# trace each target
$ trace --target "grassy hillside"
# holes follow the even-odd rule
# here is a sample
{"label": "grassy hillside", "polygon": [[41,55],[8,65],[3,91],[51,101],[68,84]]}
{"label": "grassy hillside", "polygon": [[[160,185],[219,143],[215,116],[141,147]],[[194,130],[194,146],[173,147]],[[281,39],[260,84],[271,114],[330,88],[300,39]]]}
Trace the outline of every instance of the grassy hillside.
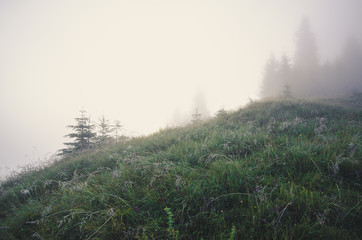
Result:
{"label": "grassy hillside", "polygon": [[231,113],[222,112],[216,117],[206,122],[180,128],[163,130],[150,136],[132,140],[63,159],[46,168],[25,173],[2,183],[0,190],[0,239],[358,239],[362,236],[361,141],[361,98],[341,101],[271,101],[250,103],[247,107]]}

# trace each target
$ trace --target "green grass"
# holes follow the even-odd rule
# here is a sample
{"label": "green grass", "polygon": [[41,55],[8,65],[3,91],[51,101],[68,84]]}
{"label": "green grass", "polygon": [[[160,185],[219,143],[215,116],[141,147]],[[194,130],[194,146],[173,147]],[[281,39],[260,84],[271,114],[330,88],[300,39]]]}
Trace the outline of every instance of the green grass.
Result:
{"label": "green grass", "polygon": [[171,129],[165,129],[147,137],[142,137],[62,159],[49,166],[20,174],[3,182],[0,189],[0,239],[358,239],[362,236],[361,155],[361,98],[345,100],[313,101],[302,100],[254,102],[236,112],[222,113],[207,122]]}

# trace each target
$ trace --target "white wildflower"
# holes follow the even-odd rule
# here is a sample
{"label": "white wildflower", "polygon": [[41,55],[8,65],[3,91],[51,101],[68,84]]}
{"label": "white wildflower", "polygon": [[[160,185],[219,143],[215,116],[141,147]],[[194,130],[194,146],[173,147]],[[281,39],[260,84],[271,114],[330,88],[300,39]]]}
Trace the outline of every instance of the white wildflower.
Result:
{"label": "white wildflower", "polygon": [[26,196],[30,195],[30,191],[27,189],[22,189],[20,192],[21,194]]}

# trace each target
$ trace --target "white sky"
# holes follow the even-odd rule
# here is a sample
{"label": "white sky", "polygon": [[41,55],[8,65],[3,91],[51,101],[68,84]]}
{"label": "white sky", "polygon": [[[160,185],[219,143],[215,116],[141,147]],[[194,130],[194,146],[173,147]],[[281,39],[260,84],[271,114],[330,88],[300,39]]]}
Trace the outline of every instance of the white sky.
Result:
{"label": "white sky", "polygon": [[361,38],[362,1],[358,0],[247,0],[206,0],[202,1],[194,0],[158,0],[98,1],[85,0],[79,1],[32,1],[0,0],[0,176],[16,166],[34,161],[63,147],[62,143],[69,140],[62,137],[70,131],[65,126],[73,123],[83,106],[95,121],[103,114],[110,120],[120,120],[128,135],[147,134],[174,123],[174,116],[189,117],[195,106],[195,98],[202,96],[211,115],[221,108],[234,109],[257,97],[263,67],[268,56],[273,52],[278,56],[285,52],[292,58],[294,50],[295,33],[303,16],[309,17],[312,29],[315,34],[321,59],[333,59],[342,47],[344,40],[352,34]]}

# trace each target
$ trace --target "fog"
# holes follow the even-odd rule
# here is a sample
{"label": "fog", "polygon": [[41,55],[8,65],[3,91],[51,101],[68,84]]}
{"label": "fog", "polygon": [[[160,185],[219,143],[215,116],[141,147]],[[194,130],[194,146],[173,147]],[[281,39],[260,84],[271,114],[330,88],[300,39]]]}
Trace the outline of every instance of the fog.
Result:
{"label": "fog", "polygon": [[291,56],[296,52],[296,33],[303,17],[307,17],[314,35],[318,51],[318,62],[334,61],[349,38],[362,39],[362,0],[316,0],[294,1],[287,0],[229,1],[193,1],[147,0],[117,1],[25,1],[1,0],[0,5],[0,111],[1,115],[0,134],[0,176],[4,176],[18,166],[48,158],[59,149],[66,140],[63,136],[69,133],[66,125],[72,124],[83,107],[95,121],[103,115],[110,120],[119,120],[127,136],[146,135],[168,126],[174,126],[188,122],[197,107],[205,117],[212,116],[220,109],[235,109],[260,96],[260,85],[266,60],[273,53],[278,57],[284,54]]}

